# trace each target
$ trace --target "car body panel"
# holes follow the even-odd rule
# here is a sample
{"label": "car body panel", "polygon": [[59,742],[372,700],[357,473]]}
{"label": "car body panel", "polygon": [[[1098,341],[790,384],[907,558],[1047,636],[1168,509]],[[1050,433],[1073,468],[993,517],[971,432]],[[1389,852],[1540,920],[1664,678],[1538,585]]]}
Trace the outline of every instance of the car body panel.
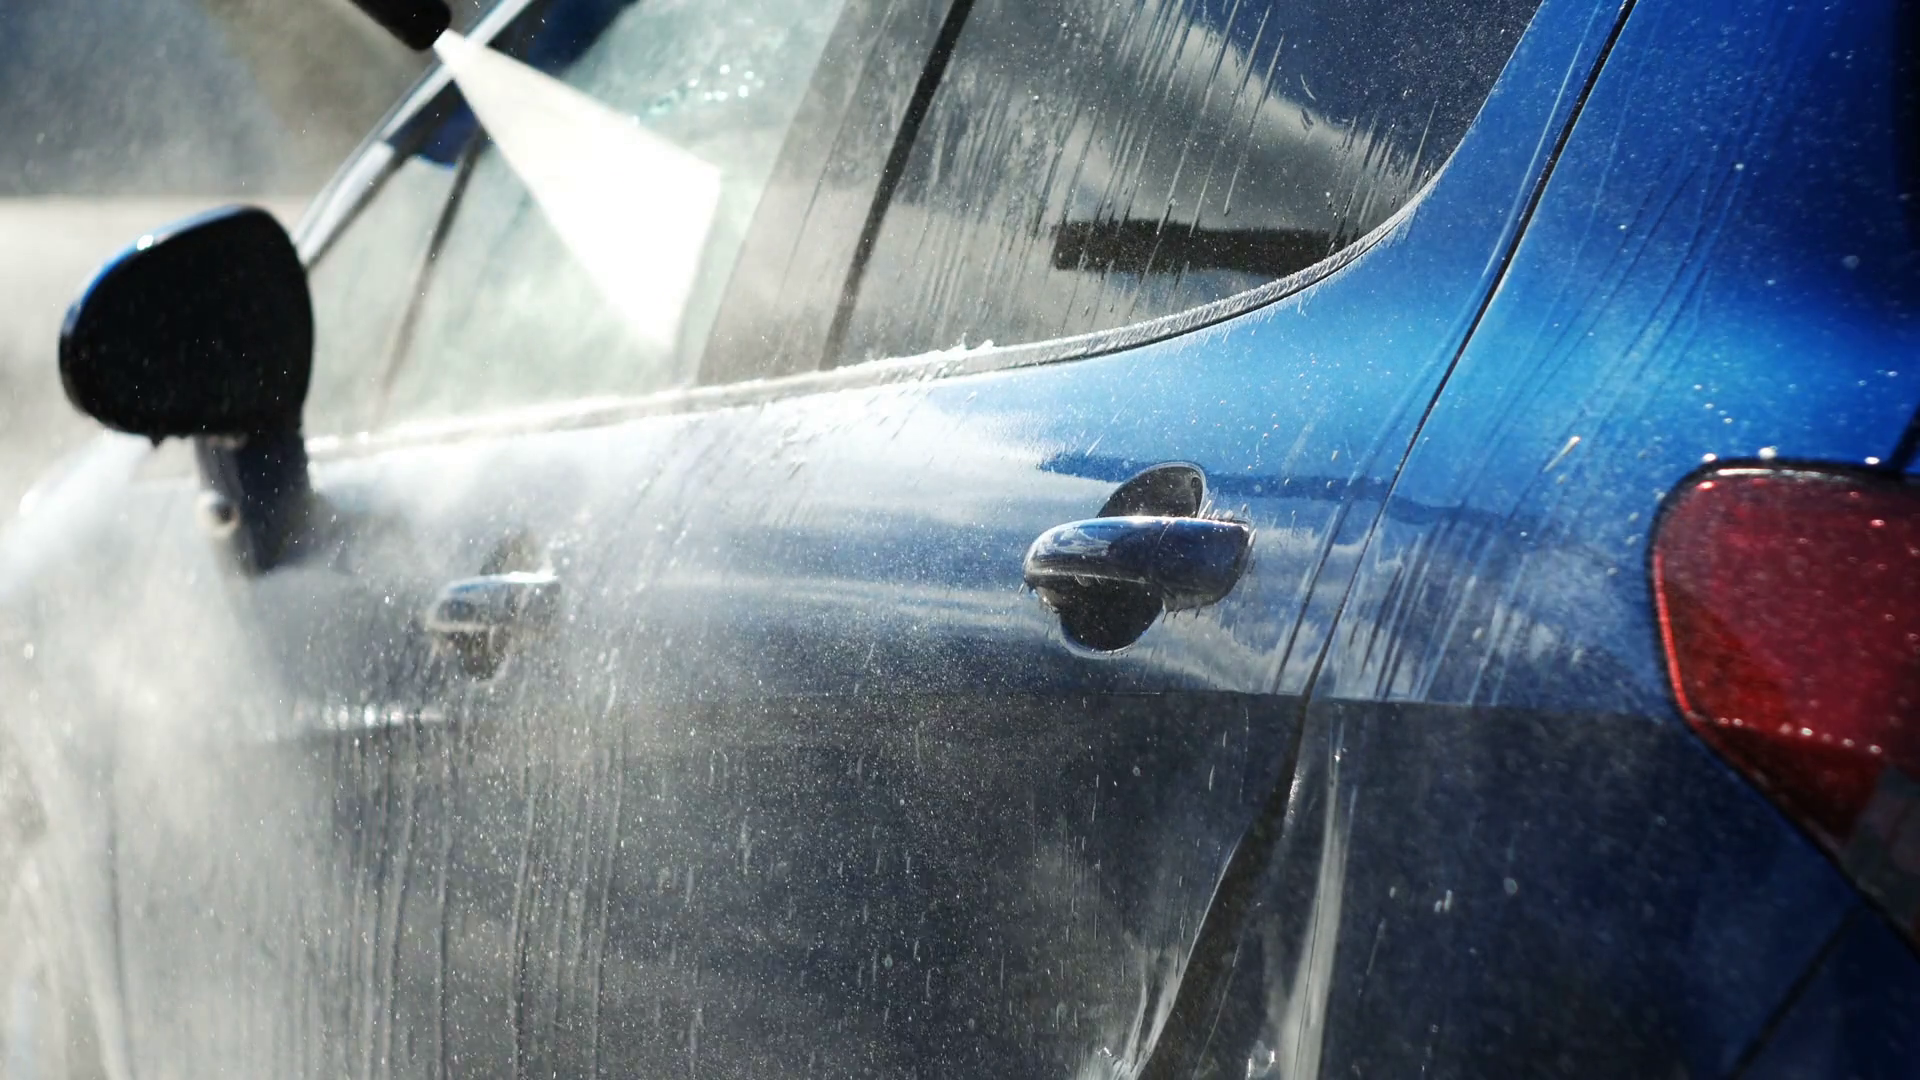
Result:
{"label": "car body panel", "polygon": [[[1890,459],[1920,399],[1913,317],[1917,292],[1902,148],[1910,137],[1896,63],[1908,16],[1902,4],[1749,6],[1639,0],[1612,50],[1499,289],[1421,431],[1372,534],[1313,694],[1288,836],[1271,877],[1267,949],[1285,960],[1251,1000],[1294,1009],[1310,969],[1325,1022],[1299,1034],[1326,1073],[1476,1075],[1490,1057],[1519,1072],[1592,1075],[1726,1075],[1748,1062],[1838,935],[1859,935],[1860,897],[1797,828],[1688,732],[1669,699],[1645,568],[1647,536],[1662,496],[1705,459],[1770,457],[1878,464]],[[1899,1000],[1916,964],[1911,946],[1885,935],[1886,1003]],[[1842,1071],[1849,1055],[1838,1049],[1816,1069]]]}
{"label": "car body panel", "polygon": [[1911,962],[1911,948],[1876,913],[1862,912],[1852,918],[1828,946],[1803,989],[1779,1019],[1770,1038],[1741,1075],[1760,1080],[1826,1075],[1881,1078],[1912,1077],[1920,1070],[1920,1047],[1916,1047],[1913,1018],[1920,995],[1920,968]]}
{"label": "car body panel", "polygon": [[[110,678],[85,680],[99,700],[46,703],[28,726],[61,712],[115,717],[106,819],[115,837],[105,881],[130,1056],[162,1071],[337,1072],[795,1067],[803,1054],[826,1067],[1131,1068],[1150,1047],[1227,854],[1284,774],[1299,704],[1353,565],[1354,545],[1497,272],[1616,13],[1609,5],[1552,0],[1537,19],[1473,132],[1441,177],[1350,266],[1290,297],[1217,326],[1098,358],[928,380],[993,354],[934,357],[785,399],[609,421],[452,431],[421,443],[317,453],[313,481],[327,511],[300,560],[253,579],[231,574],[194,511],[192,485],[124,456],[69,504],[110,497],[112,521],[82,528],[55,500],[36,517],[47,571],[20,577],[116,597],[111,620],[94,604],[48,606],[30,631],[40,685],[66,692],[75,665],[116,660]],[[1126,476],[1160,461],[1192,462],[1208,475],[1213,508],[1251,523],[1256,542],[1244,581],[1218,606],[1161,620],[1134,648],[1108,657],[1073,648],[1020,580],[1020,554],[1047,527],[1091,515]],[[515,639],[490,679],[463,674],[423,633],[422,612],[451,579],[541,566],[561,580],[560,617]]]}
{"label": "car body panel", "polygon": [[[1858,460],[1888,453],[1920,396],[1906,317],[1911,285],[1895,160],[1847,161],[1845,147],[1894,144],[1892,100],[1822,90],[1880,85],[1853,65],[1897,19],[1891,2],[1863,14],[1546,0],[1461,148],[1430,186],[1338,268],[1253,311],[1045,349],[959,350],[731,390],[602,403],[316,448],[313,480],[325,511],[295,562],[255,578],[232,571],[175,453],[113,438],[88,451],[0,541],[0,675],[27,692],[10,709],[63,849],[116,1070],[154,1075],[890,1072],[1696,1075],[1839,1061],[1836,1045],[1897,1048],[1913,957],[1810,844],[1683,728],[1666,697],[1640,559],[1657,498],[1707,452]],[[1050,527],[1091,516],[1127,478],[1167,461],[1200,468],[1215,512],[1249,523],[1256,539],[1243,581],[1218,605],[1163,617],[1120,653],[1080,649],[1020,581],[1026,545]],[[476,574],[551,571],[561,590],[552,622],[510,627],[480,670],[426,625],[441,588]]]}
{"label": "car body panel", "polygon": [[[1509,272],[1395,486],[1395,498],[1430,515],[1388,516],[1371,546],[1346,648],[1329,665],[1326,696],[1574,708],[1597,703],[1667,718],[1667,691],[1652,636],[1643,547],[1658,500],[1702,460],[1767,457],[1876,464],[1889,460],[1920,400],[1920,370],[1904,360],[1920,345],[1907,173],[1900,148],[1911,139],[1896,64],[1906,10],[1895,3],[1773,10],[1657,3],[1637,6]],[[1443,555],[1431,511],[1453,512],[1461,524]],[[1537,615],[1494,626],[1495,606],[1507,596]],[[1446,626],[1443,634],[1396,635],[1394,619]],[[1518,636],[1550,634],[1533,647],[1514,647]],[[1528,671],[1551,654],[1551,677]],[[1421,565],[1435,568],[1431,583],[1411,574]],[[1493,559],[1520,560],[1516,575]],[[1498,528],[1501,547],[1479,541]]]}

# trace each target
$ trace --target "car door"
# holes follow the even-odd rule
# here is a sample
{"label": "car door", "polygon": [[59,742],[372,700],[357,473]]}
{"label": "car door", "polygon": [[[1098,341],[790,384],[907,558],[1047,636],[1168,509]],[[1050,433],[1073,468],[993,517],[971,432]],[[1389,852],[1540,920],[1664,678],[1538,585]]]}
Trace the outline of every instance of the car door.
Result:
{"label": "car door", "polygon": [[[174,484],[148,483],[130,505],[171,562],[131,595],[130,628],[176,632],[122,652],[151,685],[133,698],[113,786],[117,975],[137,1058],[284,1072],[1125,1071],[1178,1069],[1197,1052],[1287,805],[1300,713],[1367,532],[1427,405],[1488,295],[1616,13],[1583,0],[1482,10],[1438,2],[1407,13],[1342,4],[849,4],[829,18],[731,5],[610,7],[582,23],[535,10],[517,87],[582,86],[723,171],[713,236],[671,335],[637,331],[506,139],[456,154],[400,309],[379,333],[391,362],[363,387],[369,434],[307,440],[319,510],[294,559],[252,578],[221,573]],[[780,121],[691,108],[776,98],[791,95]],[[86,606],[53,627],[72,648],[102,616]],[[306,245],[347,251],[366,219]],[[1221,535],[1246,548],[1198,559]],[[575,45],[542,53],[554,25]]]}

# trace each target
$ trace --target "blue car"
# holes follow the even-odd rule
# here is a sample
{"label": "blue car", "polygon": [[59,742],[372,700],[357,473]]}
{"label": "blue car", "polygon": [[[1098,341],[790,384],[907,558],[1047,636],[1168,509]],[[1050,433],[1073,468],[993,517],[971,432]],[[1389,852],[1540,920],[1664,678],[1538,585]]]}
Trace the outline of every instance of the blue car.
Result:
{"label": "blue car", "polygon": [[140,237],[74,305],[58,357],[73,404],[114,430],[42,481],[0,541],[0,771],[8,797],[5,1075],[141,1076],[1890,1077],[1920,1075],[1920,8],[1898,0],[504,0],[459,35],[289,233],[259,209],[229,208]]}

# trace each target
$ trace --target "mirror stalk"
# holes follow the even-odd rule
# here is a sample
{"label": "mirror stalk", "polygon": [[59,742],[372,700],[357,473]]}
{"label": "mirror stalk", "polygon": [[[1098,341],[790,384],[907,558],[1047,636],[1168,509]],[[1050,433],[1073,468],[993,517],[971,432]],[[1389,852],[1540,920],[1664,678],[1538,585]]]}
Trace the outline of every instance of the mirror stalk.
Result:
{"label": "mirror stalk", "polygon": [[196,461],[207,488],[202,501],[203,520],[210,530],[227,538],[239,568],[248,575],[262,574],[294,560],[307,533],[314,496],[309,482],[308,459],[303,438],[297,429],[241,436],[211,436],[194,439]]}

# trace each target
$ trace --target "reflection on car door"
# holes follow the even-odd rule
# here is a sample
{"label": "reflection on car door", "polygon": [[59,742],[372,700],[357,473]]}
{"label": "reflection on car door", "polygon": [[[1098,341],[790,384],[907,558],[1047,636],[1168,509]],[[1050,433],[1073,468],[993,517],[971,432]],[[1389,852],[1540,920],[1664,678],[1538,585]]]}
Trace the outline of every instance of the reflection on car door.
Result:
{"label": "reflection on car door", "polygon": [[[1648,571],[1661,497],[1708,462],[1894,462],[1916,405],[1913,235],[1898,144],[1911,122],[1885,86],[1911,38],[1911,10],[1891,1],[1835,8],[1653,1],[1636,4],[1589,96],[1506,276],[1423,428],[1373,534],[1314,694],[1299,774],[1301,867],[1272,894],[1272,908],[1320,905],[1316,937],[1331,1001],[1324,1033],[1328,1074],[1478,1073],[1494,1060],[1511,1076],[1579,1063],[1583,1075],[1897,1075],[1912,1068],[1914,954],[1786,813],[1780,789],[1755,788],[1688,729],[1660,664],[1672,632],[1656,612]],[[1761,583],[1784,572],[1762,556],[1741,560]],[[1313,881],[1316,865],[1344,862],[1346,880]],[[1775,628],[1744,625],[1730,640],[1766,640]]]}
{"label": "reflection on car door", "polygon": [[[422,932],[452,921],[443,946],[383,924],[380,904],[363,921],[450,972],[443,1020],[399,1017],[395,1046],[441,1022],[462,1060],[615,1071],[1126,1071],[1193,1041],[1194,1006],[1231,958],[1209,954],[1203,927],[1231,895],[1234,860],[1263,857],[1247,830],[1282,805],[1295,719],[1365,529],[1420,412],[1480,302],[1544,162],[1539,148],[1571,104],[1555,92],[1590,66],[1612,15],[1566,2],[1547,7],[1473,136],[1422,200],[1339,273],[1215,327],[1104,356],[1068,360],[1054,346],[961,352],[676,399],[678,413],[382,455],[381,481],[395,491],[435,491],[437,512],[404,511],[472,574],[500,535],[525,529],[561,584],[561,615],[512,649],[499,673],[451,697],[463,732],[395,780],[395,793],[445,786],[446,818],[395,814],[379,848],[411,848],[417,888],[444,856],[447,907],[420,905]],[[1077,646],[1022,583],[1022,556],[1052,526],[1098,515],[1127,480],[1167,463],[1193,467],[1205,480],[1204,512],[1249,523],[1256,539],[1244,576],[1220,604],[1161,616],[1117,652]],[[388,778],[391,756],[357,766]],[[965,28],[951,65],[965,69]]]}
{"label": "reflection on car door", "polygon": [[[1207,1021],[1243,881],[1258,872],[1285,798],[1299,715],[1364,537],[1426,405],[1487,295],[1569,108],[1612,24],[1605,4],[1547,0],[1518,46],[1495,35],[1447,154],[1369,124],[1367,85],[1342,98],[1289,59],[1318,25],[1326,57],[1354,56],[1371,20],[1339,21],[1312,4],[1291,35],[1256,12],[1147,2],[1106,23],[1063,1],[1062,26],[1101,35],[1116,63],[1166,67],[1131,97],[1099,78],[1057,87],[1062,107],[1129,119],[1041,150],[1113,161],[1091,203],[1046,187],[1047,166],[1010,174],[1042,194],[943,186],[943,147],[1009,145],[994,123],[1027,87],[992,64],[1017,14],[992,4],[884,6],[948,80],[886,65],[901,182],[828,262],[863,284],[857,297],[819,299],[814,261],[741,266],[790,305],[812,365],[923,351],[895,360],[508,418],[453,418],[316,464],[332,519],[306,562],[225,588],[240,621],[217,640],[259,667],[243,704],[213,698],[209,711],[263,717],[252,742],[121,785],[126,980],[142,1058],[245,1061],[280,1072],[387,1073],[1129,1072],[1176,1063],[1209,1039],[1274,1045],[1285,1017],[1215,1034]],[[1096,640],[1023,588],[1023,559],[1036,538],[1065,522],[1125,514],[1240,521],[1254,537],[1238,583],[1217,604],[1141,617]],[[1189,133],[1246,127],[1248,141],[1297,112],[1296,128],[1339,125],[1309,176],[1346,176],[1348,201],[1276,198],[1248,230],[1173,214]],[[1001,243],[1013,289],[937,287]],[[458,386],[458,356],[420,352],[411,375]],[[996,349],[951,348],[974,326],[1017,337]],[[168,984],[175,958],[197,940],[194,979]],[[1458,31],[1464,13],[1436,3],[1429,22]],[[1300,276],[1287,275],[1301,244],[1323,244]],[[181,774],[204,780],[191,800],[167,791]],[[954,301],[984,295],[1006,306],[973,312]],[[1160,466],[1179,482],[1128,484]]]}

